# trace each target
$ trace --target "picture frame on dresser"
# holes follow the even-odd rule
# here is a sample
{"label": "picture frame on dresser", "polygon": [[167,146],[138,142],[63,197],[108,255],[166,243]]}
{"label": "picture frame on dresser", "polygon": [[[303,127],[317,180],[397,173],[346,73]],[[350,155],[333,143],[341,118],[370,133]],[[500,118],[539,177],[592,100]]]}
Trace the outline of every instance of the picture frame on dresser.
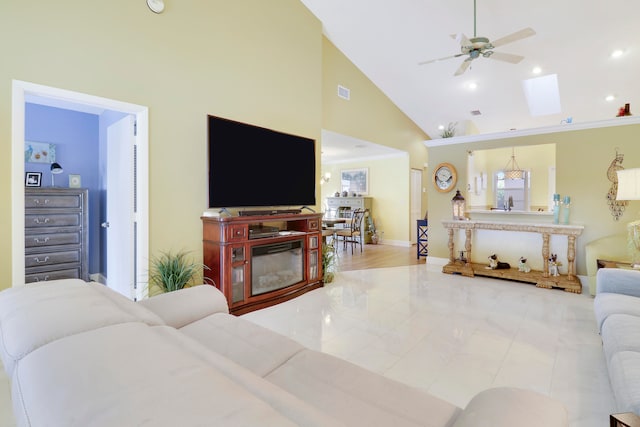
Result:
{"label": "picture frame on dresser", "polygon": [[361,168],[357,169],[353,169],[341,170],[341,191],[347,191],[349,195],[355,194],[360,195],[365,195],[369,194],[369,179],[368,168]]}
{"label": "picture frame on dresser", "polygon": [[42,172],[26,172],[25,175],[25,187],[41,187]]}

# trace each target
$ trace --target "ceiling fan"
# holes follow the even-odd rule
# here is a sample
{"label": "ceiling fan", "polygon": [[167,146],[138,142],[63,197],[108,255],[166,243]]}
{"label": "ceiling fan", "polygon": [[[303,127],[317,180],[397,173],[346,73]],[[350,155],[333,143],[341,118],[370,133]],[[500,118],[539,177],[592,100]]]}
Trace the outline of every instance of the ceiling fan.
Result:
{"label": "ceiling fan", "polygon": [[464,73],[469,67],[472,61],[480,56],[516,64],[520,62],[525,57],[518,55],[500,52],[495,52],[493,49],[518,40],[535,35],[535,31],[531,28],[526,28],[493,41],[485,37],[477,37],[476,32],[476,0],[474,0],[474,36],[470,39],[463,34],[453,35],[451,37],[459,41],[460,45],[461,53],[441,58],[420,62],[419,65],[423,65],[461,56],[467,56],[453,76],[458,76]]}

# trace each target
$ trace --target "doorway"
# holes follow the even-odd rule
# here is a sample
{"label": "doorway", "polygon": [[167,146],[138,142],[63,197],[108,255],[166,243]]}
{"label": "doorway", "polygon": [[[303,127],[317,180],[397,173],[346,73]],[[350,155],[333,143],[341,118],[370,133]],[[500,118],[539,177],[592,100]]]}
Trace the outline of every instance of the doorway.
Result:
{"label": "doorway", "polygon": [[[133,265],[144,266],[148,259],[148,170],[148,107],[123,102],[36,84],[14,80],[12,84],[12,173],[11,178],[12,200],[12,286],[18,286],[25,283],[24,194],[24,177],[25,105],[29,97],[37,97],[45,99],[55,106],[74,105],[87,109],[108,110],[131,116],[136,123],[136,133],[134,137],[136,169],[135,180],[132,176],[131,184],[136,190],[136,208],[133,217],[135,231],[126,244],[134,249]],[[147,275],[146,268],[134,268],[134,276],[131,281],[131,289],[128,291],[118,290],[134,300],[141,299],[148,294]],[[109,261],[117,264],[126,261],[118,259]],[[130,161],[134,161],[132,152]]]}
{"label": "doorway", "polygon": [[418,169],[411,169],[410,188],[410,224],[412,228],[410,235],[412,244],[416,244],[418,239],[417,232],[417,220],[423,219],[422,210],[422,180],[423,178],[422,171]]}

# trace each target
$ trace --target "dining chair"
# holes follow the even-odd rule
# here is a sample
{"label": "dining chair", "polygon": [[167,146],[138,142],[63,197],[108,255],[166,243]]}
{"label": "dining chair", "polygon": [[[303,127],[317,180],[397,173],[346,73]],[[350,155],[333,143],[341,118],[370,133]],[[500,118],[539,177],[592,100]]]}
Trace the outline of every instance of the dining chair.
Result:
{"label": "dining chair", "polygon": [[359,208],[353,211],[350,222],[347,228],[339,230],[335,233],[336,237],[343,241],[343,248],[346,248],[347,243],[351,244],[351,250],[353,255],[353,247],[357,244],[359,244],[362,253],[363,241],[363,236],[362,227],[363,219],[367,211]]}

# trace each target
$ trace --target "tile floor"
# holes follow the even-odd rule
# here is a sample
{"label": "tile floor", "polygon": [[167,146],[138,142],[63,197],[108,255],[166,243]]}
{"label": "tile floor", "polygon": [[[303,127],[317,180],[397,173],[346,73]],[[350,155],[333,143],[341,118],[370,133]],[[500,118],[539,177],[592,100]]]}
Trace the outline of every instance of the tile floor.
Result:
{"label": "tile floor", "polygon": [[593,311],[593,299],[588,294],[578,295],[556,290],[539,289],[532,285],[479,277],[473,278],[442,274],[440,266],[421,265],[340,272],[333,283],[295,299],[269,308],[244,315],[247,319],[295,339],[311,348],[338,356],[392,378],[422,388],[463,408],[478,391],[495,386],[515,386],[534,390],[563,401],[569,412],[571,427],[599,427],[608,425],[608,417],[615,409]]}
{"label": "tile floor", "polygon": [[[244,315],[248,319],[291,337],[312,348],[336,355],[400,381],[422,388],[461,407],[478,391],[494,386],[515,386],[535,390],[560,400],[567,406],[572,427],[599,427],[608,425],[608,414],[615,412],[600,340],[596,330],[591,296],[566,293],[560,290],[539,289],[531,285],[479,277],[473,278],[441,274],[441,266],[421,265],[340,272],[333,283],[295,299],[269,308]],[[0,427],[15,426],[11,415],[8,379],[0,366]]]}

